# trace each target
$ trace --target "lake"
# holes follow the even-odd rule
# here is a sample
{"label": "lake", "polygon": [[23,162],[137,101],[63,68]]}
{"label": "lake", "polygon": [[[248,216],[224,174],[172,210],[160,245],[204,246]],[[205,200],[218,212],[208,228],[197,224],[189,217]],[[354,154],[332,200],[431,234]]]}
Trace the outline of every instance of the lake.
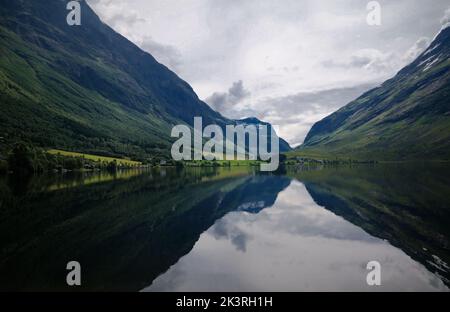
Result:
{"label": "lake", "polygon": [[[123,171],[115,173],[70,173],[28,178],[12,176],[0,177],[0,290],[125,291],[447,291],[450,283],[450,165],[420,164],[387,164],[328,167],[286,167],[276,174],[259,173],[252,167],[212,168],[167,168]],[[74,290],[66,285],[67,265],[71,260],[81,263],[82,285]],[[369,286],[366,281],[370,261],[378,261],[381,266],[381,286]]]}

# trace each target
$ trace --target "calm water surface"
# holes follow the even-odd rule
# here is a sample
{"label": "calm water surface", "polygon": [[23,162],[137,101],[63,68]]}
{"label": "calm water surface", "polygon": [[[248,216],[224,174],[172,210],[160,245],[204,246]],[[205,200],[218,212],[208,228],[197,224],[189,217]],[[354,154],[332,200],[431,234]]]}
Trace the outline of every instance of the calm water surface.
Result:
{"label": "calm water surface", "polygon": [[[277,174],[261,174],[247,167],[190,169],[181,170],[173,168],[120,172],[114,175],[102,173],[58,175],[28,179],[11,176],[0,178],[0,290],[70,290],[65,283],[67,261],[78,260],[82,267],[82,290],[169,291],[447,291],[450,284],[450,167],[441,165],[388,165],[305,169],[289,168]],[[366,285],[367,263],[373,259],[381,263],[382,285],[374,288]]]}

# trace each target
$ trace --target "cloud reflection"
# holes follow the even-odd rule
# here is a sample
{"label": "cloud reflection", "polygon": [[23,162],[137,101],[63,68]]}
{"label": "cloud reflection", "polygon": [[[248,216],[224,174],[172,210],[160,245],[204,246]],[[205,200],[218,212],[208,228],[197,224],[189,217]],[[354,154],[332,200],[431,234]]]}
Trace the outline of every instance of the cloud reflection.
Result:
{"label": "cloud reflection", "polygon": [[[440,279],[431,273],[422,265],[414,261],[401,250],[380,239],[371,236],[358,227],[318,205],[313,200],[302,183],[294,181],[289,187],[279,194],[274,206],[255,214],[243,212],[232,212],[216,222],[209,230],[203,233],[191,252],[182,258],[164,274],[157,278],[146,291],[325,291],[371,291],[375,290],[388,291],[434,291],[447,289]],[[366,264],[374,259],[382,264],[382,286],[375,289],[366,285]]]}

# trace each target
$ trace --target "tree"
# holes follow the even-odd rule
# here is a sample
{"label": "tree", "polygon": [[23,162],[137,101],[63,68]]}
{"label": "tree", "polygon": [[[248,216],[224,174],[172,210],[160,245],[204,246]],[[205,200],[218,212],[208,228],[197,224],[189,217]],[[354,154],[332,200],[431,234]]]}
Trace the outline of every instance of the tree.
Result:
{"label": "tree", "polygon": [[14,146],[8,157],[8,165],[11,170],[15,172],[30,173],[34,172],[33,155],[30,149],[23,143],[19,143]]}
{"label": "tree", "polygon": [[115,160],[113,161],[108,163],[107,168],[108,171],[112,172],[116,172],[117,170],[117,161]]}

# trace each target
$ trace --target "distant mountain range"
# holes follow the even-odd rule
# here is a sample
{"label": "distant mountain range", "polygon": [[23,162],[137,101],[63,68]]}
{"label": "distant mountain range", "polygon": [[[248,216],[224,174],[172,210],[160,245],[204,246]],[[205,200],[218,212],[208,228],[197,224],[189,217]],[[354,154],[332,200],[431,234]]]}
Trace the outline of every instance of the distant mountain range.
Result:
{"label": "distant mountain range", "polygon": [[[170,138],[171,128],[177,124],[193,124],[194,116],[203,116],[203,124],[217,124],[223,127],[227,124],[238,124],[243,122],[226,118],[201,101],[190,86],[162,64],[102,22],[90,7],[82,0],[82,26],[70,26],[66,22],[66,0],[0,0],[0,137],[7,142],[26,140],[41,146],[107,155],[121,155],[140,158],[150,155],[169,155],[170,147],[174,139]],[[281,139],[280,150],[285,151],[290,149],[289,144]]]}
{"label": "distant mountain range", "polygon": [[385,82],[381,86],[370,91],[336,112],[315,124],[310,131],[303,145],[297,149],[304,155],[310,155],[316,158],[348,158],[369,160],[450,160],[450,27],[442,30],[429,47],[413,62],[400,71],[395,77]]}

